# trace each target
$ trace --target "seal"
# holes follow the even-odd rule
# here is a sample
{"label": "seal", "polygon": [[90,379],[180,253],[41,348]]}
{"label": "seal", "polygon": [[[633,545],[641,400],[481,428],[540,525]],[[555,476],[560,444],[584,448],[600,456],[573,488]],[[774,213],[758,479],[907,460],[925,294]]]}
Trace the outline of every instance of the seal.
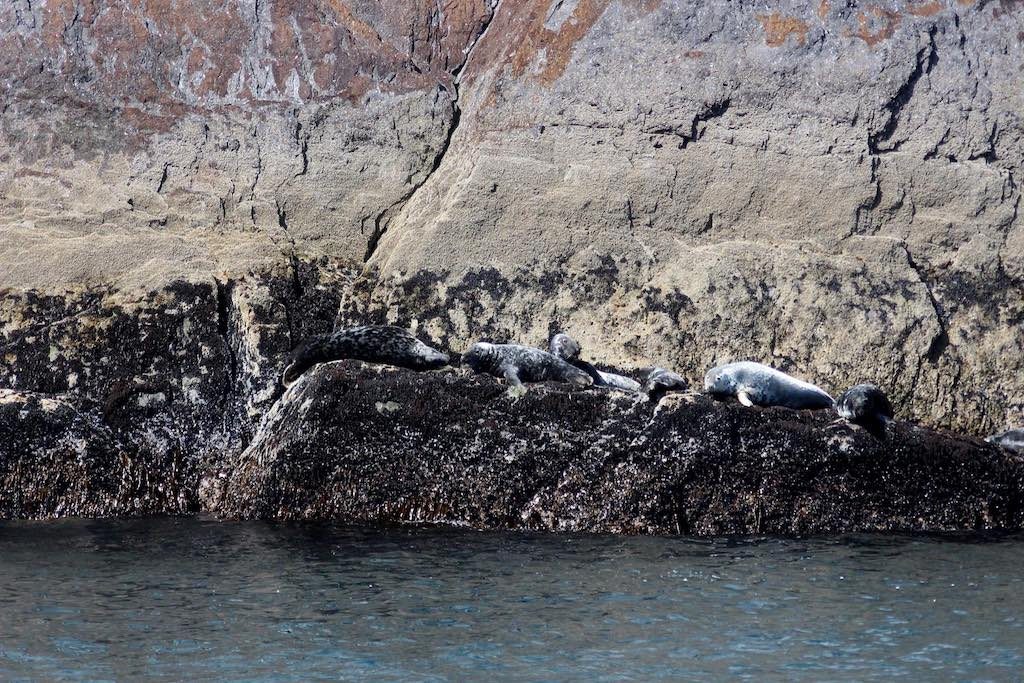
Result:
{"label": "seal", "polygon": [[877,437],[884,437],[886,425],[893,419],[894,412],[890,401],[880,388],[873,384],[865,383],[854,386],[840,396],[836,404],[836,409],[841,418],[851,423],[859,425]]}
{"label": "seal", "polygon": [[1024,453],[1024,429],[1013,429],[987,437],[986,441],[1016,453]]}
{"label": "seal", "polygon": [[497,377],[504,377],[510,385],[510,394],[519,395],[525,393],[524,382],[537,382],[550,381],[565,382],[580,386],[588,386],[592,384],[592,379],[587,373],[550,353],[537,348],[514,344],[494,344],[486,342],[475,342],[462,356],[462,362],[477,373],[485,373]]}
{"label": "seal", "polygon": [[286,388],[294,383],[304,372],[317,364],[344,359],[352,359],[419,370],[429,370],[447,365],[450,360],[448,355],[420,341],[407,330],[399,327],[370,325],[345,328],[309,339],[292,354],[282,376],[282,382]]}
{"label": "seal", "polygon": [[742,405],[763,407],[778,406],[796,409],[820,409],[834,407],[834,402],[831,396],[819,387],[762,364],[753,362],[736,362],[712,368],[704,377],[704,390],[716,398],[736,397]]}
{"label": "seal", "polygon": [[641,389],[641,384],[629,377],[599,370],[591,364],[579,358],[581,348],[578,342],[565,333],[558,333],[551,338],[549,346],[551,354],[584,371],[591,377],[594,386],[609,388],[638,393]]}
{"label": "seal", "polygon": [[668,392],[675,391],[685,391],[689,387],[688,383],[681,375],[666,369],[658,367],[652,367],[645,371],[645,377],[643,387],[643,392],[648,396],[649,400],[654,400]]}

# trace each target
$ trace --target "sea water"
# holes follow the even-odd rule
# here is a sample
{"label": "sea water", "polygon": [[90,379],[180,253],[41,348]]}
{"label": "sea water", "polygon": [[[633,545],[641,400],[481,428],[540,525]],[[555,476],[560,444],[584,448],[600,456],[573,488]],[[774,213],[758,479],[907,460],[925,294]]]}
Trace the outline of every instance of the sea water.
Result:
{"label": "sea water", "polygon": [[847,536],[817,539],[703,539],[499,533],[431,528],[355,529],[335,526],[213,522],[193,519],[0,523],[0,680],[122,681],[127,680],[293,681],[330,680],[433,681],[872,680],[1018,680],[1024,677],[1024,536]]}

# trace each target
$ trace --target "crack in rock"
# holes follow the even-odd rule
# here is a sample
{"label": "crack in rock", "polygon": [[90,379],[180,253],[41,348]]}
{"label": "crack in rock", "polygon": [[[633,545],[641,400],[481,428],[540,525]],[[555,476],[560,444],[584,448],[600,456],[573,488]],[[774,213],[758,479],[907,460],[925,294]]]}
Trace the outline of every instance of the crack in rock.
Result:
{"label": "crack in rock", "polygon": [[918,84],[923,77],[929,74],[938,61],[937,48],[935,40],[937,27],[933,26],[929,30],[929,44],[918,51],[915,67],[907,79],[897,91],[891,100],[885,104],[884,109],[889,110],[889,117],[882,129],[877,133],[868,137],[868,149],[870,154],[879,154],[898,151],[903,141],[896,141],[891,147],[881,148],[881,144],[889,141],[894,135],[898,129],[902,113],[913,98]]}
{"label": "crack in rock", "polygon": [[[452,72],[452,85],[454,93],[451,99],[452,114],[446,136],[432,162],[429,170],[420,181],[416,183],[399,199],[377,214],[374,221],[374,228],[368,240],[363,262],[368,263],[374,255],[382,237],[387,231],[394,216],[406,206],[420,188],[424,186],[438,169],[447,153],[461,120],[461,108],[459,104],[459,77],[469,62],[474,49],[483,39],[498,13],[501,2],[497,0],[492,6],[491,14],[482,25],[478,34],[466,52],[466,56],[461,65]],[[448,91],[443,84],[438,86],[438,94]]]}

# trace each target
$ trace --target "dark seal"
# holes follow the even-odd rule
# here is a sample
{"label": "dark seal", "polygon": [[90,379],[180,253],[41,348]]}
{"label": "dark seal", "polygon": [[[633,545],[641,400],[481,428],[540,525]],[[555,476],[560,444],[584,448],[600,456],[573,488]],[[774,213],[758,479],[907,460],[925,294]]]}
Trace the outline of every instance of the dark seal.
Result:
{"label": "dark seal", "polygon": [[476,342],[462,356],[462,363],[477,372],[505,378],[516,392],[520,392],[524,382],[539,382],[548,381],[565,382],[580,386],[588,386],[592,384],[592,380],[588,374],[552,354],[537,348],[513,344],[495,344],[484,342]]}
{"label": "dark seal", "polygon": [[836,404],[836,409],[841,418],[849,422],[863,427],[870,433],[880,438],[884,437],[886,426],[893,418],[894,412],[890,401],[880,388],[872,384],[865,383],[856,385],[845,392],[840,396]]}
{"label": "dark seal", "polygon": [[680,375],[672,371],[658,367],[646,369],[643,387],[643,391],[650,400],[656,400],[668,392],[688,390],[688,382]]}
{"label": "dark seal", "polygon": [[353,359],[367,362],[391,365],[418,370],[429,370],[447,365],[450,359],[448,355],[418,340],[406,329],[389,326],[358,326],[341,329],[329,334],[315,337],[307,341],[293,353],[283,374],[282,382],[286,387],[291,385],[308,369],[319,363],[345,359]]}
{"label": "dark seal", "polygon": [[642,389],[640,383],[633,379],[622,375],[601,371],[590,363],[580,358],[581,348],[578,342],[565,333],[558,333],[551,338],[549,345],[551,354],[584,371],[590,376],[595,386],[622,390],[632,392],[638,392]]}
{"label": "dark seal", "polygon": [[1012,429],[1001,433],[987,437],[986,441],[1016,453],[1024,453],[1024,429]]}

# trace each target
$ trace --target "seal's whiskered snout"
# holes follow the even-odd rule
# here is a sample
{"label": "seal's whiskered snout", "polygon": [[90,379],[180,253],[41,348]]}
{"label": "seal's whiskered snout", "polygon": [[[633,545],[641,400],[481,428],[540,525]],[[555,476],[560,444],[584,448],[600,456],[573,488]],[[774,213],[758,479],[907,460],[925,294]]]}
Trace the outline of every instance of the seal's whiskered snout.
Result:
{"label": "seal's whiskered snout", "polygon": [[730,377],[716,369],[706,373],[703,383],[704,392],[713,396],[720,397],[728,396],[733,394],[735,390],[735,384],[731,377]]}
{"label": "seal's whiskered snout", "polygon": [[417,340],[414,348],[412,351],[412,356],[420,359],[418,363],[420,369],[436,369],[448,365],[450,360],[449,355]]}

